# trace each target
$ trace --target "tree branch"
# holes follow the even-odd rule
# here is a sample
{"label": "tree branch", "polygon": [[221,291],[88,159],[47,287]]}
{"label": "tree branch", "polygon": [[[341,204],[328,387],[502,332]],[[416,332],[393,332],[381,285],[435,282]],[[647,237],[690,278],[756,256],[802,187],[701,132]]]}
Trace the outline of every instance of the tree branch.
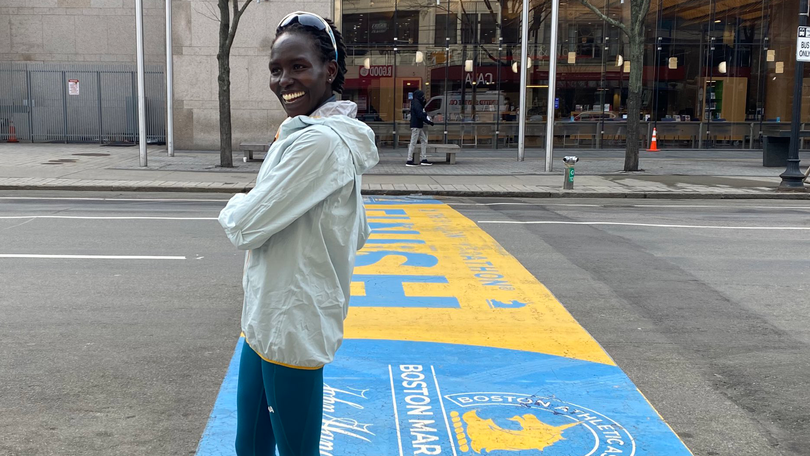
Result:
{"label": "tree branch", "polygon": [[246,1],[246,2],[242,7],[239,13],[241,17],[241,15],[246,9],[251,2],[252,1]]}
{"label": "tree branch", "polygon": [[198,10],[195,6],[194,7],[195,3],[199,3],[201,2],[199,2],[192,3],[192,9],[204,17],[215,22],[219,22],[219,18],[218,18],[216,13],[212,10],[210,4],[207,2],[202,2],[208,10],[211,14],[210,16],[204,12],[200,10]]}
{"label": "tree branch", "polygon": [[215,21],[219,22],[219,18],[220,12],[215,8],[214,8],[210,2],[203,2],[203,3],[211,14]]}
{"label": "tree branch", "polygon": [[245,0],[244,4],[240,8],[238,4],[238,0],[232,0],[233,13],[232,20],[228,34],[227,45],[229,52],[233,43],[242,14],[244,13],[246,9],[253,0]]}
{"label": "tree branch", "polygon": [[239,18],[243,14],[245,10],[253,0],[245,0],[245,2],[240,9],[239,7],[238,9],[238,0],[233,0],[233,8],[234,18]]}
{"label": "tree branch", "polygon": [[246,0],[242,7],[237,10],[238,4],[238,0],[233,0],[234,10],[233,22],[232,29],[233,34],[235,35],[238,24],[241,17],[244,12],[249,5],[254,0]]}
{"label": "tree branch", "polygon": [[[636,31],[642,32],[645,20],[650,8],[651,0],[631,0],[631,15],[635,15],[635,19],[633,27]],[[635,6],[641,10],[634,13],[633,11]]]}
{"label": "tree branch", "polygon": [[[596,7],[591,4],[589,0],[579,0],[582,4],[596,14],[599,18],[612,25],[618,28],[628,36],[630,36],[630,31],[627,26],[623,23],[609,17]],[[647,5],[649,9],[649,0],[647,0]]]}
{"label": "tree branch", "polygon": [[484,0],[485,6],[486,6],[491,17],[492,17],[497,29],[501,29],[501,25],[500,21],[497,20],[497,15],[492,6],[491,1],[492,0]]}

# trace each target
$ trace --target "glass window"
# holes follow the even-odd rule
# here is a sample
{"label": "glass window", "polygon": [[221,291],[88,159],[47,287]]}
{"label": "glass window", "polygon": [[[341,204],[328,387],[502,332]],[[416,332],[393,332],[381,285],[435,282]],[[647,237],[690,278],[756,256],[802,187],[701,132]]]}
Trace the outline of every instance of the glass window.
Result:
{"label": "glass window", "polygon": [[478,15],[473,13],[462,14],[462,43],[467,44],[473,44],[478,42]]}
{"label": "glass window", "polygon": [[480,19],[480,26],[481,44],[497,44],[497,26],[495,14],[483,13]]}
{"label": "glass window", "polygon": [[[522,1],[465,2],[454,0],[416,4],[412,2],[353,0],[343,4],[342,26],[350,57],[345,98],[356,100],[365,121],[386,124],[391,133],[407,127],[408,94],[419,87],[426,92],[428,108],[445,127],[431,130],[432,140],[467,142],[470,123],[475,123],[476,143],[514,145],[520,90],[520,46]],[[791,116],[797,0],[710,0],[700,1],[653,0],[646,20],[642,99],[642,117],[659,123],[659,141],[673,141],[684,147],[695,147],[699,130],[708,138],[705,122],[736,124],[749,128],[756,122],[788,122]],[[629,82],[627,37],[616,27],[610,26],[576,0],[561,0],[556,91],[553,98],[559,131],[567,135],[565,145],[557,138],[556,145],[598,146],[602,140],[623,147]],[[529,83],[526,94],[529,146],[542,144],[547,112],[550,27],[549,1],[532,2],[528,30]],[[744,138],[737,131],[712,124],[710,144],[740,144]],[[608,16],[623,22],[629,21],[629,2],[613,1],[596,2]],[[805,71],[806,86],[802,117],[810,121],[810,65]],[[488,122],[502,135],[498,143],[481,133]]]}
{"label": "glass window", "polygon": [[399,107],[395,100],[394,87],[394,72],[395,60],[393,48],[378,47],[373,49],[353,46],[347,48],[347,72],[342,99],[354,101],[358,106],[358,118],[367,122],[393,122],[397,116]]}
{"label": "glass window", "polygon": [[440,113],[442,108],[442,99],[438,98],[433,98],[427,103],[425,107],[425,111],[429,113]]}
{"label": "glass window", "polygon": [[368,15],[360,13],[361,14],[343,14],[343,29],[342,31],[346,45],[359,44],[364,44],[368,43]]}
{"label": "glass window", "polygon": [[413,44],[419,43],[419,11],[404,11],[400,10],[397,14],[397,18],[398,42],[402,43]]}
{"label": "glass window", "polygon": [[385,43],[393,43],[395,35],[394,22],[393,17],[395,12],[390,12],[372,13],[368,14],[368,43],[372,44]]}
{"label": "glass window", "polygon": [[[434,42],[435,46],[444,46],[447,44],[457,44],[458,41],[457,36],[458,19],[456,14],[436,14],[435,21],[435,25]],[[449,41],[445,39],[449,37]]]}
{"label": "glass window", "polygon": [[520,12],[510,13],[504,10],[502,14],[502,31],[501,33],[503,44],[518,44],[520,41],[521,30],[520,32]]}

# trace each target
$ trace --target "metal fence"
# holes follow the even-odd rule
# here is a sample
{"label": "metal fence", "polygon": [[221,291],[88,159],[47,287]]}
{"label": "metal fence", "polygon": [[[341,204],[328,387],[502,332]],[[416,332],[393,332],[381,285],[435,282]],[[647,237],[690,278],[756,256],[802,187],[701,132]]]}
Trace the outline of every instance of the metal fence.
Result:
{"label": "metal fence", "polygon": [[[779,132],[790,132],[790,122],[758,121],[736,122],[717,121],[707,122],[644,121],[640,123],[639,140],[643,148],[649,146],[654,128],[657,129],[657,146],[672,149],[762,149],[762,135],[772,135]],[[489,122],[441,122],[428,131],[430,142],[445,142],[458,144],[466,148],[516,148],[518,140],[518,121]],[[626,148],[627,121],[564,121],[555,121],[554,134],[554,145],[558,148]],[[386,122],[372,121],[366,123],[374,130],[378,141],[381,145],[398,147],[408,144],[410,137],[409,121]],[[540,119],[526,122],[525,146],[533,148],[545,147],[546,123]],[[810,142],[810,138],[801,138],[800,147],[805,150]],[[810,128],[810,123],[801,123],[802,131]]]}
{"label": "metal fence", "polygon": [[[36,64],[16,62],[0,62],[0,140],[9,140],[12,124],[18,141],[74,143],[135,143],[139,141],[138,122],[137,72],[135,64]],[[146,66],[145,73],[147,133],[146,143],[159,144],[166,142],[165,121],[165,80],[163,66]]]}

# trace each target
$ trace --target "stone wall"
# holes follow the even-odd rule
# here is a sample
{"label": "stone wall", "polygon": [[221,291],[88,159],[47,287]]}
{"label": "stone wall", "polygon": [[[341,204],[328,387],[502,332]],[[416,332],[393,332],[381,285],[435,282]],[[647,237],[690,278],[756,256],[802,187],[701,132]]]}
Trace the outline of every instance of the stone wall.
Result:
{"label": "stone wall", "polygon": [[[136,56],[134,0],[0,0],[0,61],[61,62],[105,62],[135,62]],[[144,0],[144,50],[147,63],[165,63],[165,3],[160,0]]]}
{"label": "stone wall", "polygon": [[[216,1],[189,0],[173,0],[174,89],[175,93],[175,144],[178,149],[218,149],[219,145],[217,68],[218,22],[212,20],[218,13]],[[328,16],[332,14],[332,0],[298,1],[291,2],[264,1],[250,5],[242,17],[231,53],[231,90],[233,137],[235,145],[244,140],[271,141],[277,127],[286,117],[279,103],[268,87],[269,79],[268,60],[275,27],[283,16],[292,11],[305,10]]]}
{"label": "stone wall", "polygon": [[[85,62],[89,63],[136,62],[134,0],[0,0],[0,61],[33,62]],[[174,105],[175,145],[177,149],[205,149],[214,150],[219,148],[219,124],[217,80],[218,10],[217,1],[191,0],[172,0],[173,10],[174,84]],[[294,10],[307,10],[331,17],[334,8],[332,0],[300,0],[281,2],[271,0],[250,4],[242,18],[231,53],[231,81],[233,137],[235,145],[244,140],[270,140],[285,115],[279,103],[268,88],[269,76],[267,65],[275,26],[284,15]],[[165,2],[161,0],[144,0],[145,56],[148,64],[165,64]]]}

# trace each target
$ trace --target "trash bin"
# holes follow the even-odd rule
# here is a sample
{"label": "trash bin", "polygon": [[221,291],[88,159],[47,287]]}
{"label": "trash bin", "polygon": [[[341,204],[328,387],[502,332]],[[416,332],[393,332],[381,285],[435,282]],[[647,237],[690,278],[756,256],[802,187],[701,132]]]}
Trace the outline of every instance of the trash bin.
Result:
{"label": "trash bin", "polygon": [[763,135],[763,167],[786,167],[789,152],[790,142],[790,138],[779,135]]}

